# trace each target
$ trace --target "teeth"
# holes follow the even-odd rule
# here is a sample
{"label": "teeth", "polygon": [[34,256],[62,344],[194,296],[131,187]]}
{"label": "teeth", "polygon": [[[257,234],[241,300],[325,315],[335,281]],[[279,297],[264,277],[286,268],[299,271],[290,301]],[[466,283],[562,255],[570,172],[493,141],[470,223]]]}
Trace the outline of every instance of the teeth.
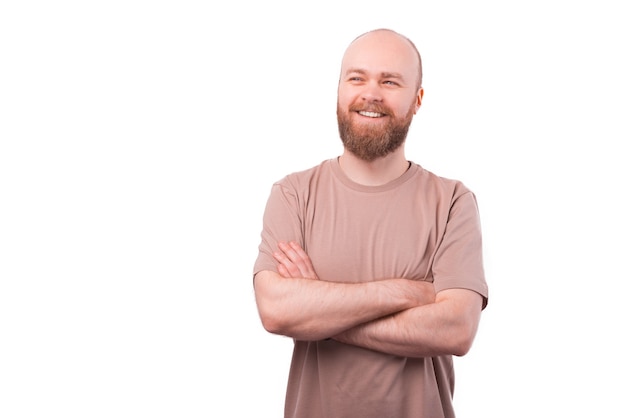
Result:
{"label": "teeth", "polygon": [[382,117],[384,115],[381,113],[372,112],[364,111],[359,111],[361,112],[357,112],[361,115],[374,118]]}

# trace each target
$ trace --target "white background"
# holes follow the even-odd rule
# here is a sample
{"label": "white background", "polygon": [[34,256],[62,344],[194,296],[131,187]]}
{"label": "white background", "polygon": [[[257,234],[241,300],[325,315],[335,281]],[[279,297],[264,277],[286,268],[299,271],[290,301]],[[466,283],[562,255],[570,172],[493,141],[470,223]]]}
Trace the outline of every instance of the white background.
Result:
{"label": "white background", "polygon": [[59,1],[5,1],[0,8],[0,417],[280,417],[292,342],[264,332],[256,315],[251,280],[265,202],[272,182],[290,172],[306,168],[341,153],[334,114],[340,57],[351,39],[365,31],[386,26],[411,37],[422,52],[425,98],[408,137],[407,157],[439,175],[461,179],[477,194],[483,222],[487,273],[492,296],[471,353],[457,360],[456,406],[459,417],[624,416],[622,379],[625,372],[623,330],[624,178],[625,53],[623,16],[614,1],[437,2],[379,1],[291,2],[274,0],[229,2],[128,0],[101,2]]}

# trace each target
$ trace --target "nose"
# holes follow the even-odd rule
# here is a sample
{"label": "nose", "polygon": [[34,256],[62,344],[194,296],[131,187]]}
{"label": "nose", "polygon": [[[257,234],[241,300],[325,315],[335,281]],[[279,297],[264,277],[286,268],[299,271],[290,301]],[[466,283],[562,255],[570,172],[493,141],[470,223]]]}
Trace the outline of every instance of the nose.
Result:
{"label": "nose", "polygon": [[377,101],[382,101],[382,90],[380,85],[375,81],[371,81],[364,85],[361,94],[361,99],[368,102]]}

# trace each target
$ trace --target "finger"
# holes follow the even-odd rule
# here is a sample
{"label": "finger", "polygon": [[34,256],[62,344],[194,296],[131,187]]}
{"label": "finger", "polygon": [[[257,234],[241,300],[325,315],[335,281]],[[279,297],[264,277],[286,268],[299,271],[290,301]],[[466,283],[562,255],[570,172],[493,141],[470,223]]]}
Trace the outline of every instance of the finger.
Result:
{"label": "finger", "polygon": [[299,243],[293,241],[287,242],[279,242],[278,245],[280,250],[282,251],[278,257],[276,257],[285,267],[289,271],[290,277],[301,277],[311,279],[318,279],[310,259]]}
{"label": "finger", "polygon": [[288,259],[291,263],[298,264],[303,264],[303,256],[306,257],[306,253],[302,250],[297,243],[279,243],[279,248]]}
{"label": "finger", "polygon": [[283,264],[279,264],[278,267],[278,271],[281,276],[285,278],[293,278],[290,274],[289,272]]}
{"label": "finger", "polygon": [[291,243],[281,242],[279,242],[278,245],[279,249],[291,260],[289,261],[294,261],[297,257],[297,253],[295,252],[293,247]]}
{"label": "finger", "polygon": [[288,243],[291,250],[291,252],[296,255],[290,256],[290,260],[298,266],[298,268],[304,277],[318,279],[309,256],[308,255],[297,242],[293,242]]}
{"label": "finger", "polygon": [[279,273],[284,277],[292,278],[297,277],[301,277],[301,273],[297,265],[291,262],[287,256],[283,252],[277,251],[273,253],[274,258],[279,262],[278,269],[279,267]]}

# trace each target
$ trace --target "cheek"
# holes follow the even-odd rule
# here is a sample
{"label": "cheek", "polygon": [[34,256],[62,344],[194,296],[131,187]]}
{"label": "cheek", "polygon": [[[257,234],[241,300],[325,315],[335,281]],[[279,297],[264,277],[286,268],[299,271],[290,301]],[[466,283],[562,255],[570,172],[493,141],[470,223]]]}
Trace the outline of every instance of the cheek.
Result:
{"label": "cheek", "polygon": [[398,107],[397,106],[398,111],[398,115],[405,115],[414,114],[416,113],[416,109],[417,99],[415,98],[410,98],[412,99],[407,99],[403,100],[402,105]]}
{"label": "cheek", "polygon": [[351,102],[346,92],[339,91],[337,98],[337,104],[339,108],[343,109],[347,109],[349,106]]}
{"label": "cheek", "polygon": [[340,108],[347,110],[349,107],[358,102],[361,96],[362,92],[360,88],[353,86],[347,85],[343,85],[338,88],[337,98],[337,102]]}

